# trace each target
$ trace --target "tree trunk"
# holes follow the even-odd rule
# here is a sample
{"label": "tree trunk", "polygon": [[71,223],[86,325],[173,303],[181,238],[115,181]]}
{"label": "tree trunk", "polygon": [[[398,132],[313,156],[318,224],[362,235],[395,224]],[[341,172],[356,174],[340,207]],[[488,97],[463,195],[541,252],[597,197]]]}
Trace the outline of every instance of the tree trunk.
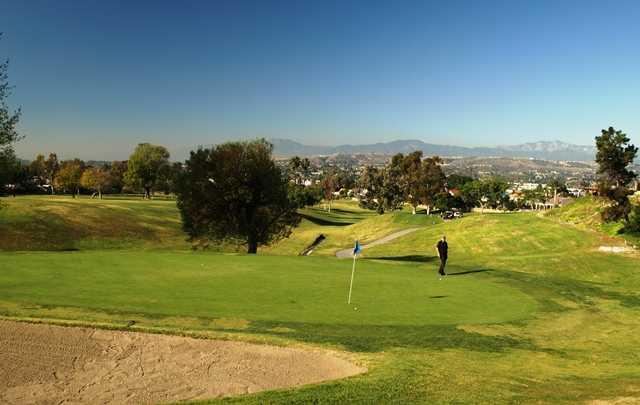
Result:
{"label": "tree trunk", "polygon": [[426,212],[427,215],[430,215],[430,209],[431,209],[430,205],[427,205]]}
{"label": "tree trunk", "polygon": [[249,237],[248,242],[248,254],[256,254],[257,252],[258,244],[253,237]]}
{"label": "tree trunk", "polygon": [[103,199],[102,192],[101,190],[98,190],[98,195],[100,200],[101,200]]}
{"label": "tree trunk", "polygon": [[151,199],[150,188],[151,187],[144,187],[144,199]]}
{"label": "tree trunk", "polygon": [[412,215],[415,215],[416,213],[416,206],[412,205]]}
{"label": "tree trunk", "polygon": [[328,207],[328,212],[331,213],[331,200],[329,200]]}

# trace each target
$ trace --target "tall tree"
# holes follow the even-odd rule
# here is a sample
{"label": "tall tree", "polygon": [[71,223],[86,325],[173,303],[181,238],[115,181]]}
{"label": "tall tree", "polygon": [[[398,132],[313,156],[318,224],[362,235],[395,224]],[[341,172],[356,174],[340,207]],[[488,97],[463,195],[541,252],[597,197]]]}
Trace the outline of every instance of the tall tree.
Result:
{"label": "tall tree", "polygon": [[308,158],[302,158],[295,156],[288,161],[287,166],[287,174],[291,182],[298,185],[302,185],[310,173],[311,169],[311,163]]}
{"label": "tall tree", "polygon": [[361,189],[360,206],[367,209],[374,210],[380,214],[384,214],[385,208],[383,202],[383,190],[384,176],[383,171],[378,168],[371,166],[366,166],[360,178],[360,182],[359,186]]}
{"label": "tall tree", "polygon": [[405,200],[412,206],[412,214],[416,214],[417,206],[421,203],[422,199],[424,180],[424,172],[422,169],[422,151],[416,151],[406,156],[399,154],[399,158],[402,159],[402,164],[401,187],[403,190]]}
{"label": "tall tree", "polygon": [[165,147],[154,145],[147,143],[140,143],[129,158],[127,171],[125,175],[125,180],[127,184],[133,187],[138,187],[144,189],[144,198],[148,199],[151,198],[153,188],[165,167],[169,165],[169,153]]}
{"label": "tall tree", "polygon": [[321,187],[323,191],[323,195],[325,200],[328,205],[328,212],[331,212],[331,205],[334,198],[334,193],[339,188],[338,177],[334,170],[329,170],[324,176],[321,181]]}
{"label": "tall tree", "polygon": [[631,208],[628,197],[630,191],[628,187],[630,182],[636,178],[636,174],[629,169],[637,154],[638,148],[631,144],[626,134],[619,130],[610,127],[601,131],[601,135],[595,138],[597,148],[596,161],[598,165],[598,181],[599,193],[611,200],[613,204],[602,212],[603,220],[612,221],[623,218],[627,221]]}
{"label": "tall tree", "polygon": [[437,156],[436,156],[425,159],[422,163],[422,175],[420,195],[421,195],[421,202],[427,206],[427,215],[429,215],[431,208],[436,202],[442,194],[446,192],[446,177],[441,167],[442,160]]}
{"label": "tall tree", "polygon": [[370,209],[382,214],[387,210],[396,210],[401,208],[404,201],[404,195],[400,183],[400,159],[396,156],[396,160],[392,159],[391,163],[382,169],[370,166],[366,167],[360,178],[360,182],[359,186],[362,190],[360,201],[360,205],[364,208]]}
{"label": "tall tree", "polygon": [[49,185],[51,190],[51,194],[55,194],[54,183],[54,179],[59,171],[60,167],[56,153],[50,153],[45,163],[45,171],[47,179]]}
{"label": "tall tree", "polygon": [[507,203],[509,199],[505,191],[510,187],[508,183],[499,178],[492,177],[479,180],[475,180],[464,185],[462,189],[462,197],[466,205],[470,207],[493,208],[504,207]]}
{"label": "tall tree", "polygon": [[110,186],[111,179],[110,174],[108,170],[104,168],[90,167],[85,170],[82,174],[80,181],[81,186],[92,191],[98,195],[99,199],[103,199],[103,191]]}
{"label": "tall tree", "polygon": [[111,180],[110,185],[114,193],[122,193],[125,185],[125,175],[127,171],[128,167],[127,161],[114,161],[109,164],[107,164],[106,168],[109,172]]}
{"label": "tall tree", "polygon": [[[0,61],[0,193],[2,192],[5,185],[9,180],[13,171],[16,166],[16,159],[13,148],[13,144],[22,138],[16,128],[20,118],[21,112],[20,108],[12,112],[8,105],[7,101],[12,89],[8,81],[8,71],[9,63],[7,58],[4,61]],[[0,40],[2,34],[0,32]]]}
{"label": "tall tree", "polygon": [[84,168],[85,167],[84,162],[78,159],[64,161],[60,166],[60,168],[54,180],[56,186],[71,194],[74,199],[80,193],[81,179]]}
{"label": "tall tree", "polygon": [[32,176],[37,177],[40,184],[42,184],[46,179],[46,169],[45,158],[43,154],[38,154],[34,160],[29,163],[29,170]]}
{"label": "tall tree", "polygon": [[300,219],[297,213],[295,204],[289,200],[287,190],[287,181],[272,158],[272,145],[263,139],[250,142],[235,142],[222,144],[210,149],[201,149],[191,153],[190,159],[186,160],[186,167],[179,180],[176,194],[184,228],[192,240],[201,239],[226,240],[245,243],[249,254],[256,254],[258,246],[267,244],[289,235],[293,226],[297,225]]}

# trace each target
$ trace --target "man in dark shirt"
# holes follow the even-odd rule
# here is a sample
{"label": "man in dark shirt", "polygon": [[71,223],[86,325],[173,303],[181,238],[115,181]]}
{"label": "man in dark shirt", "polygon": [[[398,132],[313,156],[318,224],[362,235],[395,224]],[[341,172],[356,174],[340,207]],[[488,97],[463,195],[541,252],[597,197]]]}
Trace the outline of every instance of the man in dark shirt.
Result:
{"label": "man in dark shirt", "polygon": [[446,275],[445,270],[446,263],[448,258],[448,245],[446,241],[446,236],[442,236],[442,238],[437,244],[436,249],[437,247],[438,256],[440,260],[439,274],[442,276]]}

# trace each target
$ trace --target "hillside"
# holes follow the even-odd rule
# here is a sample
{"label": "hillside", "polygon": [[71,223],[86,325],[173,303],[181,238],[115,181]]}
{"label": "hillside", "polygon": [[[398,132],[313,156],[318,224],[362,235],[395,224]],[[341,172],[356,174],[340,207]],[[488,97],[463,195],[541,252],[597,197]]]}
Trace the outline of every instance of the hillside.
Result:
{"label": "hillside", "polygon": [[68,196],[26,196],[14,198],[6,198],[2,200],[3,206],[0,210],[0,251],[31,250],[74,250],[97,249],[125,249],[144,248],[155,249],[168,248],[185,249],[189,247],[182,232],[179,214],[174,201],[165,201],[161,200],[147,201],[136,199],[116,199],[92,200],[87,198],[73,199]]}
{"label": "hillside", "polygon": [[602,198],[590,196],[586,196],[578,199],[563,207],[549,211],[544,214],[546,217],[570,224],[582,229],[599,232],[614,237],[621,238],[634,245],[640,245],[640,235],[627,234],[621,232],[623,226],[622,222],[604,223],[601,217],[602,210],[608,205],[608,202]]}
{"label": "hillside", "polygon": [[468,147],[427,143],[420,140],[398,140],[368,144],[328,146],[307,145],[287,139],[269,139],[274,145],[274,152],[280,156],[289,156],[298,155],[303,156],[345,154],[382,154],[389,155],[399,153],[408,153],[418,150],[430,155],[468,157],[495,157],[534,158],[546,160],[593,161],[595,156],[595,147],[591,145],[575,145],[558,141],[548,142],[538,142],[515,145],[504,145],[493,147]]}

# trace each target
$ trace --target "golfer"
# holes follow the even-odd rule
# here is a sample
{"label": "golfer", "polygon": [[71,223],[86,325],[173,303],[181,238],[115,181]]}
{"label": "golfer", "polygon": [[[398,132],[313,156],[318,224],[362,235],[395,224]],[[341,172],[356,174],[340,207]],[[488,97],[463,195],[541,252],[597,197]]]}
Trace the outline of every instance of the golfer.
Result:
{"label": "golfer", "polygon": [[439,272],[440,276],[446,275],[445,270],[446,263],[448,258],[448,245],[446,240],[446,236],[443,235],[440,241],[437,242],[436,248],[440,262]]}

